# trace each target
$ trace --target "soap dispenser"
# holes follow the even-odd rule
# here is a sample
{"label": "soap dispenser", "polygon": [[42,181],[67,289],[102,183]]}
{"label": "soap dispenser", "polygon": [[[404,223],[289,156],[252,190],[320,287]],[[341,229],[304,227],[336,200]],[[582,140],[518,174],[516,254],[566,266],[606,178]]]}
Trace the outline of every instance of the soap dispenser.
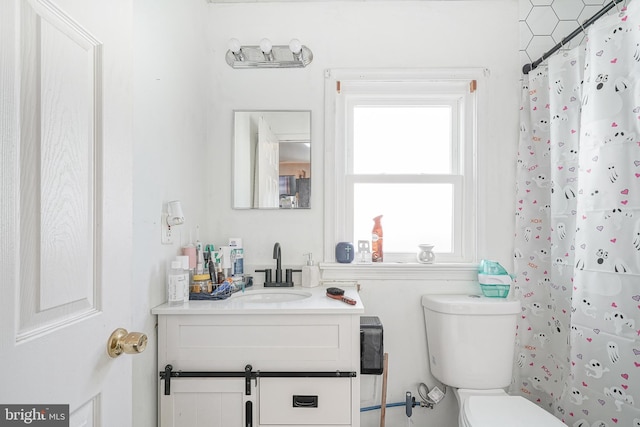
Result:
{"label": "soap dispenser", "polygon": [[315,265],[311,253],[303,254],[308,257],[306,264],[302,269],[302,287],[317,287],[320,283],[320,275],[319,266]]}

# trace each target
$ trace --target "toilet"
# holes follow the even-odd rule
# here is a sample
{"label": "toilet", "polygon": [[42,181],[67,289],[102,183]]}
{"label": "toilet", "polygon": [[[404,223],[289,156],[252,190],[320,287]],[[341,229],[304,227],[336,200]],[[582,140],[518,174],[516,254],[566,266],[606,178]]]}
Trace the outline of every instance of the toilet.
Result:
{"label": "toilet", "polygon": [[522,396],[509,396],[504,389],[510,384],[513,365],[517,317],[522,309],[519,301],[473,295],[434,295],[422,296],[427,335],[430,369],[433,376],[445,385],[452,388],[459,405],[459,427],[490,427],[507,426],[530,427],[567,427],[559,419]]}

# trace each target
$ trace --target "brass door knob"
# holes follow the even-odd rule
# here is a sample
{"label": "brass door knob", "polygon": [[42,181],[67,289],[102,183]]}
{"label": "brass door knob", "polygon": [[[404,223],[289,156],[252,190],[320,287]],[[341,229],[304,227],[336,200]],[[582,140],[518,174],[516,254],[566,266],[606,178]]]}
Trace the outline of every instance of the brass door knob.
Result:
{"label": "brass door knob", "polygon": [[129,354],[135,354],[143,352],[146,347],[148,339],[145,333],[133,332],[129,333],[126,329],[118,328],[110,336],[107,343],[107,352],[111,358],[115,358],[124,353]]}

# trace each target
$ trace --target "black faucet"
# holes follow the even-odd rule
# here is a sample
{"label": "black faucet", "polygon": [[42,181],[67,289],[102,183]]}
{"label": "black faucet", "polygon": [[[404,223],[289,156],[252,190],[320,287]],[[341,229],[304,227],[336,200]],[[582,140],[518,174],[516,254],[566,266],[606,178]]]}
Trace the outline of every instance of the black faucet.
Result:
{"label": "black faucet", "polygon": [[282,276],[281,253],[281,248],[280,244],[276,242],[273,249],[273,257],[276,261],[275,280],[272,281],[272,269],[254,270],[257,272],[265,272],[265,278],[264,287],[293,287],[294,285],[292,275],[293,272],[301,272],[301,270],[295,270],[288,267],[285,271],[286,275],[284,281]]}
{"label": "black faucet", "polygon": [[276,261],[275,280],[276,283],[282,283],[282,279],[281,256],[281,249],[280,245],[277,241],[274,245],[273,252],[273,257]]}

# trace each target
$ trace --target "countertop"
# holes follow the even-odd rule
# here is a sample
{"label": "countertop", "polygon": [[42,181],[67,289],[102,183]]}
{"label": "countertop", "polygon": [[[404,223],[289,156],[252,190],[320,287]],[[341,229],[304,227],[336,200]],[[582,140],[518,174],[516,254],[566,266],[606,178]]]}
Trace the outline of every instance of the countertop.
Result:
{"label": "countertop", "polygon": [[[305,288],[298,286],[287,288],[265,288],[261,286],[254,286],[244,291],[237,292],[225,300],[192,300],[181,306],[170,306],[166,303],[152,309],[151,313],[157,315],[192,315],[217,314],[364,314],[364,306],[355,287],[332,284],[328,286],[320,286],[312,288]],[[331,285],[345,290],[345,296],[356,300],[356,305],[350,305],[338,300],[333,299],[326,296],[326,290]],[[310,295],[304,298],[290,301],[267,301],[271,295],[277,300],[279,296],[273,294],[291,294]]]}

